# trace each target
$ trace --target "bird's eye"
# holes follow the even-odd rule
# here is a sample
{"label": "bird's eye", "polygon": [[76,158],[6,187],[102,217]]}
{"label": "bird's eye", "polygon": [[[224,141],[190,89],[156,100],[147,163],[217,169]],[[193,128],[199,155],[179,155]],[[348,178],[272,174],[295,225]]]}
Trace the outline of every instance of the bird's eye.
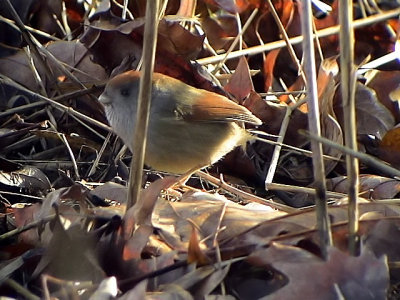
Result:
{"label": "bird's eye", "polygon": [[129,96],[130,92],[131,91],[127,88],[124,88],[120,90],[120,94],[125,97]]}

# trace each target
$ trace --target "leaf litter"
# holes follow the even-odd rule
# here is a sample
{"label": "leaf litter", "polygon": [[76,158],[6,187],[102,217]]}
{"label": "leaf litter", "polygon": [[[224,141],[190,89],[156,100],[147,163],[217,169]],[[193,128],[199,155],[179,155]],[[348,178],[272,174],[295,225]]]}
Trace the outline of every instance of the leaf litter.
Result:
{"label": "leaf litter", "polygon": [[[309,141],[296,130],[307,127],[307,108],[306,104],[293,109],[285,134],[273,182],[291,186],[291,190],[263,190],[263,183],[275,146],[257,141],[243,150],[237,149],[208,171],[212,174],[224,174],[224,180],[237,186],[246,194],[223,189],[226,184],[223,180],[189,179],[188,186],[178,186],[178,178],[146,170],[143,176],[147,184],[138,203],[125,212],[129,163],[132,155],[123,148],[122,142],[96,122],[106,123],[102,108],[96,99],[109,76],[136,67],[140,61],[143,34],[145,1],[129,1],[127,9],[132,20],[121,21],[122,8],[111,1],[93,1],[92,5],[78,1],[31,1],[25,6],[13,0],[14,8],[33,37],[29,47],[9,20],[12,16],[7,5],[0,5],[1,27],[9,33],[9,41],[0,36],[0,150],[1,248],[0,295],[13,298],[29,297],[71,299],[323,299],[395,299],[398,294],[399,224],[398,178],[388,178],[382,170],[361,164],[359,256],[348,254],[347,179],[341,152],[325,146],[328,188],[337,195],[329,198],[329,216],[331,220],[334,244],[329,250],[327,260],[322,259],[315,219],[314,198],[306,187],[313,187]],[[243,40],[233,49],[235,53],[280,40],[280,33],[266,1],[187,1],[195,7],[195,18],[183,2],[170,0],[161,19],[155,71],[175,77],[195,86],[229,96],[249,109],[264,122],[258,129],[274,136],[282,135],[281,127],[289,108],[304,97],[302,82],[295,62],[286,48],[226,60],[219,72],[212,74],[215,64],[204,61],[226,51],[240,32]],[[359,144],[361,150],[398,168],[397,124],[400,119],[397,95],[399,65],[394,61],[376,68],[373,80],[358,82],[356,107]],[[343,144],[341,102],[336,80],[337,36],[320,38],[320,46],[325,58],[316,58],[321,70],[318,77],[323,137]],[[389,33],[395,19],[356,29],[356,61],[374,60],[392,51],[395,44]],[[272,1],[290,38],[300,34],[298,3],[293,0]],[[337,25],[337,1],[333,1],[330,12],[315,20],[316,29]],[[240,29],[256,7],[260,11],[244,33]],[[44,98],[54,99],[70,109],[58,109]],[[71,108],[88,117],[83,119],[71,113]],[[355,4],[358,19],[365,8]],[[294,50],[301,59],[301,50],[295,45]],[[40,57],[35,56],[32,45],[37,48]],[[235,70],[231,76],[226,70]]]}

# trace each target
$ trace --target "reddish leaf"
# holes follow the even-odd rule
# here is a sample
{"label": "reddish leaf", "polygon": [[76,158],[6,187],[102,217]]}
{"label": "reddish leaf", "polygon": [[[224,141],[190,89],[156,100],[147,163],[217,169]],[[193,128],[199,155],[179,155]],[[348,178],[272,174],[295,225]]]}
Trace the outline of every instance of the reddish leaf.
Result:
{"label": "reddish leaf", "polygon": [[263,70],[265,75],[265,80],[264,87],[265,91],[269,91],[272,86],[274,76],[273,73],[276,60],[279,54],[281,49],[277,49],[269,52],[266,56],[264,60],[264,66]]}
{"label": "reddish leaf", "polygon": [[[336,56],[332,58],[326,59],[321,63],[317,78],[318,90],[318,95],[320,111],[321,127],[321,135],[334,142],[341,145],[343,144],[343,136],[342,129],[336,119],[335,113],[333,109],[333,103],[336,87],[336,77],[339,71],[336,61]],[[338,159],[342,157],[342,152],[325,145],[323,147],[324,154]],[[326,160],[324,162],[327,175],[334,169],[338,162],[334,160]]]}
{"label": "reddish leaf", "polygon": [[180,1],[180,6],[178,12],[175,14],[178,16],[192,18],[194,13],[196,6],[196,1],[194,0],[182,0],[184,1]]}
{"label": "reddish leaf", "polygon": [[233,13],[242,12],[248,8],[250,3],[248,2],[252,2],[253,4],[257,4],[258,1],[250,0],[203,0],[207,3],[209,3],[217,6],[227,11],[228,12]]}
{"label": "reddish leaf", "polygon": [[224,49],[228,49],[237,34],[238,34],[237,21],[235,17],[231,15],[210,15],[212,16],[207,16],[201,20],[202,27],[206,34],[208,40],[213,49],[217,50]]}
{"label": "reddish leaf", "polygon": [[201,248],[201,244],[198,237],[197,230],[193,225],[192,227],[192,234],[189,241],[188,256],[188,263],[196,263],[200,265],[206,265],[210,263],[210,259],[204,254]]}
{"label": "reddish leaf", "polygon": [[254,88],[251,78],[249,67],[247,61],[245,57],[241,57],[234,73],[230,79],[227,85],[224,86],[225,91],[231,94],[237,100],[241,103],[250,93]]}

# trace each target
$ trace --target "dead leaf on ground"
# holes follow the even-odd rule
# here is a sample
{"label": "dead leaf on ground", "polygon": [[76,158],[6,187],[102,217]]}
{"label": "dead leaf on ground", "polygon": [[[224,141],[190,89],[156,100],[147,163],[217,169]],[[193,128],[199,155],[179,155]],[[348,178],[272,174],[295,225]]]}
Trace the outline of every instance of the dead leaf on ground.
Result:
{"label": "dead leaf on ground", "polygon": [[261,299],[336,299],[341,296],[347,299],[384,299],[386,296],[386,291],[389,283],[388,268],[385,256],[378,258],[367,249],[363,248],[359,257],[354,257],[340,251],[333,247],[329,248],[327,261],[299,248],[273,243],[271,246],[264,250],[257,251],[248,257],[248,261],[253,263],[259,266],[262,265],[266,266],[271,265],[277,270],[283,273],[288,279],[288,284],[270,295],[260,298]]}

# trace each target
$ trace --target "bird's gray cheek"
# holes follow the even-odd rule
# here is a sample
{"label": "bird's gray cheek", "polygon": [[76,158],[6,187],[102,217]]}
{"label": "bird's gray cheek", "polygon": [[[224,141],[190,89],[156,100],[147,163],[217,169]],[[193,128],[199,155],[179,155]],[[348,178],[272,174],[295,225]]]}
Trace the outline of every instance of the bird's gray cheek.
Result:
{"label": "bird's gray cheek", "polygon": [[110,121],[110,117],[112,113],[112,105],[104,105],[104,108],[105,114],[108,120]]}
{"label": "bird's gray cheek", "polygon": [[114,129],[117,133],[123,131],[124,133],[127,129],[128,126],[129,128],[133,126],[132,121],[134,117],[131,107],[130,107],[126,105],[120,105],[126,103],[113,103],[109,109],[108,108],[107,117],[108,121],[109,119],[110,124]]}
{"label": "bird's gray cheek", "polygon": [[115,130],[118,125],[119,121],[119,112],[115,110],[115,106],[112,104],[105,106],[105,111],[107,119],[111,127],[115,128],[113,129]]}

